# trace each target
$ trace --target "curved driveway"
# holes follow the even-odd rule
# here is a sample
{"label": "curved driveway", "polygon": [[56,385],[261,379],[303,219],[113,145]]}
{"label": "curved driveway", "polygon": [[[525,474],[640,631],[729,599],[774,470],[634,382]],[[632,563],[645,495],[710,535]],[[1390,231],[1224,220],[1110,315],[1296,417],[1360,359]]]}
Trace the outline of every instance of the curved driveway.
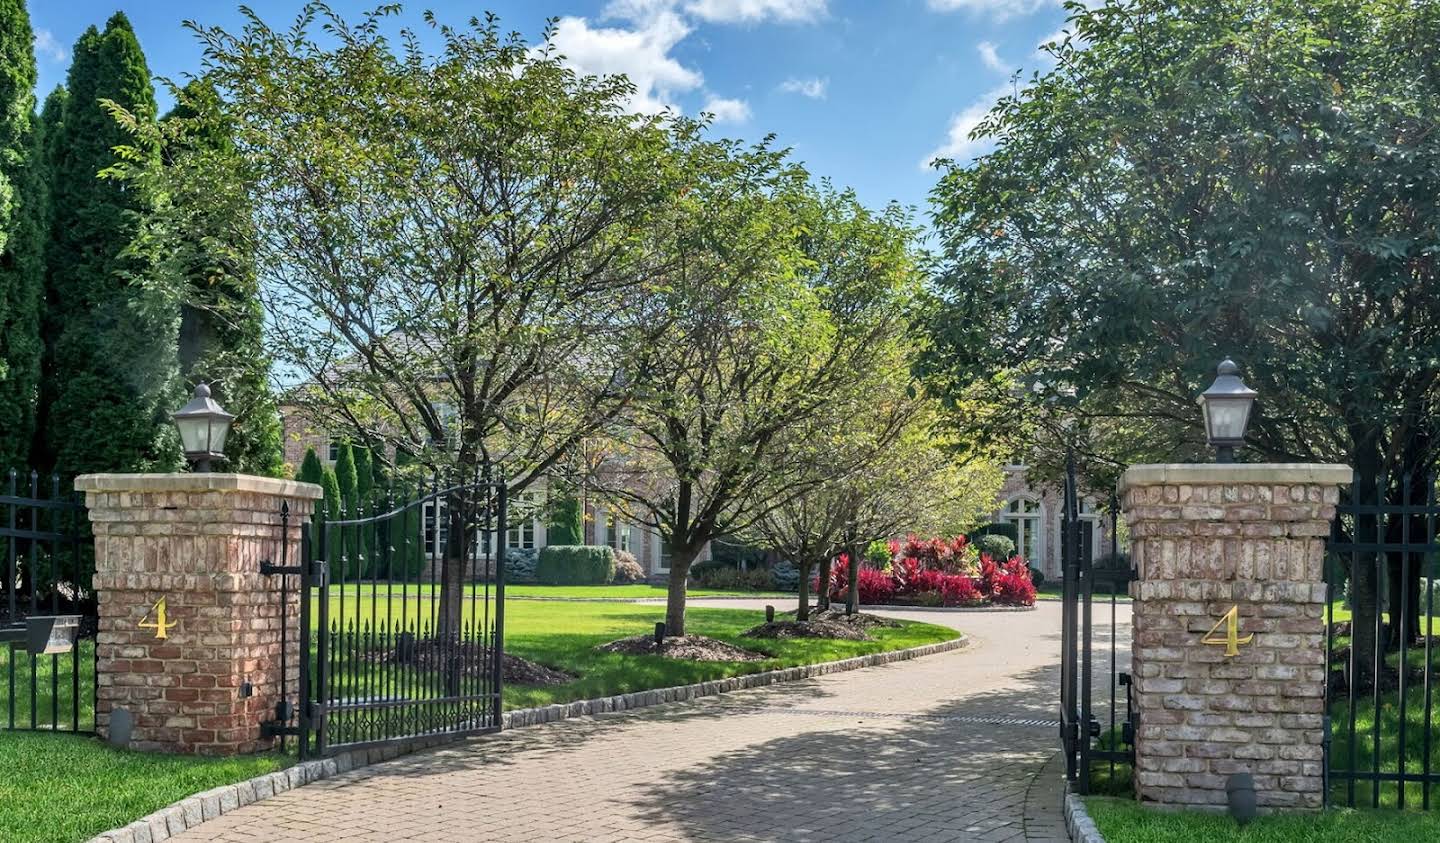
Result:
{"label": "curved driveway", "polygon": [[[1043,601],[1036,611],[1023,613],[954,613],[885,610],[886,615],[950,625],[970,635],[970,647],[921,659],[671,705],[523,728],[356,770],[223,815],[179,837],[183,841],[664,841],[1064,840],[1056,762],[1056,714],[1060,604]],[[1119,621],[1128,628],[1128,606]]]}

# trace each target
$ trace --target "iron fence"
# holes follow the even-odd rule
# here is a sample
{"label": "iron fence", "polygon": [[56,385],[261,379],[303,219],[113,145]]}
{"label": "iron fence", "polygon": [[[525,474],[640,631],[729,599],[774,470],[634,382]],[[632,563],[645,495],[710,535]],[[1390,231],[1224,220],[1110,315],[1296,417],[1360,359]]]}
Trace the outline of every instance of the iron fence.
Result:
{"label": "iron fence", "polygon": [[94,566],[93,549],[85,506],[68,482],[52,474],[44,484],[36,471],[23,475],[12,469],[5,478],[4,492],[0,496],[0,557],[3,561],[4,581],[0,586],[0,657],[3,661],[4,683],[0,687],[0,713],[6,730],[94,732],[95,695],[95,637],[98,624],[90,581]]}
{"label": "iron fence", "polygon": [[1440,784],[1440,730],[1436,729],[1435,676],[1440,647],[1436,647],[1435,583],[1440,545],[1436,541],[1436,479],[1433,474],[1417,472],[1367,479],[1358,476],[1339,503],[1326,558],[1327,605],[1325,612],[1325,696],[1323,701],[1325,792],[1327,804],[1376,808],[1431,807],[1434,787]]}

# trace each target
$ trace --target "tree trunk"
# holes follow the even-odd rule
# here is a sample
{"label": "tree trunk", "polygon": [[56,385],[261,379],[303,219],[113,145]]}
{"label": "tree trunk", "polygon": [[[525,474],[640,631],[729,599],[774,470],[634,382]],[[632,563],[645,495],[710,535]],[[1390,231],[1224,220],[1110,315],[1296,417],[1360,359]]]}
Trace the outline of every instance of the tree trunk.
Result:
{"label": "tree trunk", "polygon": [[672,544],[669,577],[667,591],[666,622],[666,636],[685,636],[685,616],[688,574],[697,553],[696,549],[684,548],[676,548]]}
{"label": "tree trunk", "polygon": [[846,606],[846,614],[852,616],[858,612],[859,600],[859,590],[858,581],[861,562],[857,548],[852,546],[850,549],[847,568],[848,588]]}
{"label": "tree trunk", "polygon": [[811,563],[807,561],[797,561],[800,572],[796,621],[802,622],[809,620],[809,587]]}
{"label": "tree trunk", "polygon": [[463,611],[465,588],[465,572],[469,547],[466,511],[469,501],[470,490],[450,496],[446,499],[447,509],[448,535],[443,554],[441,573],[441,585],[437,637],[446,654],[444,678],[447,695],[454,696],[460,694],[461,672],[458,656],[463,625]]}
{"label": "tree trunk", "polygon": [[828,556],[818,563],[817,582],[817,611],[824,611],[830,608],[829,584],[834,563],[834,559]]}

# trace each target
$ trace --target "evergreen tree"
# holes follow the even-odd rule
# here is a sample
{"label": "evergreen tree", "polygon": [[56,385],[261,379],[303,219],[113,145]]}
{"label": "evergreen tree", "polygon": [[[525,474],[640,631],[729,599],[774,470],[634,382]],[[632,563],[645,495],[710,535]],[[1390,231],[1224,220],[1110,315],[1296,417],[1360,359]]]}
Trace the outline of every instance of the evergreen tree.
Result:
{"label": "evergreen tree", "polygon": [[49,224],[48,184],[43,154],[43,127],[34,117],[36,70],[32,45],[33,35],[24,0],[0,0],[0,245],[0,374],[0,470],[26,464],[35,427],[42,354],[41,326],[44,298],[44,246]]}
{"label": "evergreen tree", "polygon": [[297,481],[323,485],[323,478],[324,468],[313,447],[307,449],[295,477]]}
{"label": "evergreen tree", "polygon": [[357,482],[357,500],[367,504],[374,504],[373,491],[375,487],[374,467],[372,454],[369,448],[364,446],[356,446],[352,448]]}
{"label": "evergreen tree", "polygon": [[358,478],[354,453],[354,449],[350,443],[346,442],[340,445],[338,456],[334,467],[340,499],[345,507],[348,516],[353,515],[354,509],[358,502],[357,494]]}
{"label": "evergreen tree", "polygon": [[320,483],[322,487],[325,513],[327,518],[332,520],[340,518],[340,507],[341,495],[335,471],[328,467],[322,467],[322,471]]}
{"label": "evergreen tree", "polygon": [[[157,224],[174,225],[176,219],[183,220],[183,241],[169,243],[159,259],[170,264],[162,274],[184,281],[178,351],[180,374],[187,383],[210,382],[217,401],[237,416],[225,449],[231,471],[278,477],[284,470],[282,430],[275,399],[268,381],[270,359],[262,347],[263,316],[251,247],[253,239],[246,205],[219,201],[209,192],[204,195],[171,195],[166,198],[176,216]],[[234,143],[213,89],[194,81],[179,92],[176,107],[164,117],[175,131],[161,133],[168,141],[163,155],[167,166],[202,166],[219,173],[235,173]]]}
{"label": "evergreen tree", "polygon": [[[148,68],[128,19],[121,12],[111,17],[103,34],[91,27],[78,39],[67,81],[68,96],[51,184],[53,220],[48,250],[50,319],[45,338],[54,343],[47,373],[47,454],[40,460],[63,472],[166,469],[179,465],[178,439],[167,415],[179,404],[176,352],[179,312],[172,296],[147,282],[145,262],[130,251],[141,219],[153,204],[148,192],[98,174],[115,164],[115,148],[136,141],[108,112],[101,101],[115,102],[146,123],[155,121],[156,106]],[[142,146],[141,156],[156,156],[153,146]]]}

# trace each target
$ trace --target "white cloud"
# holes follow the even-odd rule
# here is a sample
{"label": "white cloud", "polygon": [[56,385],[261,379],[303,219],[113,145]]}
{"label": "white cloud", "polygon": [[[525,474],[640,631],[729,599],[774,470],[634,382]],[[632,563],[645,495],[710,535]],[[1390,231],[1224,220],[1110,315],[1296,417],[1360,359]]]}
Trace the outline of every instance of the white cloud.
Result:
{"label": "white cloud", "polygon": [[1043,8],[1061,6],[1061,0],[927,0],[927,5],[932,11],[943,12],[965,11],[977,14],[995,21],[1002,21],[1012,17],[1031,14]]}
{"label": "white cloud", "polygon": [[992,70],[999,71],[1003,71],[1007,69],[1005,63],[999,55],[995,43],[988,41],[983,41],[977,44],[977,49],[985,66]]}
{"label": "white cloud", "polygon": [[827,96],[829,80],[828,78],[796,78],[792,77],[781,83],[778,88],[781,92],[798,94],[811,99],[823,99]]}
{"label": "white cloud", "polygon": [[755,23],[771,20],[786,22],[811,22],[827,14],[827,0],[686,0],[684,7],[685,11],[705,21],[724,23]]}
{"label": "white cloud", "polygon": [[43,57],[47,57],[55,62],[63,62],[67,60],[70,54],[68,49],[56,39],[52,32],[44,28],[35,30],[34,37],[34,44],[37,54]]}
{"label": "white cloud", "polygon": [[690,33],[690,28],[677,14],[660,9],[636,21],[637,28],[593,26],[583,17],[562,17],[557,23],[550,42],[570,67],[583,74],[625,74],[637,88],[630,104],[634,111],[644,113],[657,113],[673,105],[675,95],[698,89],[703,83],[703,76],[697,71],[686,67],[669,55],[670,50]]}
{"label": "white cloud", "polygon": [[749,105],[745,100],[739,99],[724,98],[712,95],[707,101],[702,111],[712,114],[716,123],[744,123],[751,117],[751,110]]}
{"label": "white cloud", "polygon": [[929,169],[936,159],[944,158],[963,163],[989,150],[994,145],[991,139],[975,139],[970,136],[999,100],[1012,91],[1008,85],[987,92],[962,111],[952,116],[945,141],[920,162],[921,169]]}

